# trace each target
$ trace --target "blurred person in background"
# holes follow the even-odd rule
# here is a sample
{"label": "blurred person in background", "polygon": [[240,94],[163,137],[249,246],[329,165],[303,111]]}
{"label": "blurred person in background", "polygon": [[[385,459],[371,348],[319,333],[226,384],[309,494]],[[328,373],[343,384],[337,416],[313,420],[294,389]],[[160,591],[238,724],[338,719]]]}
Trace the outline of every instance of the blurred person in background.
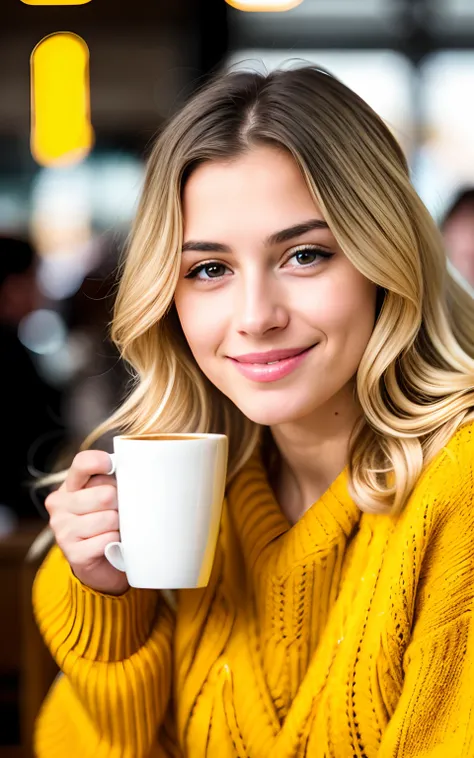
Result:
{"label": "blurred person in background", "polygon": [[[268,74],[229,73],[197,92],[161,133],[151,155],[140,206],[122,272],[112,327],[114,342],[135,373],[130,395],[114,414],[90,434],[46,503],[55,542],[36,577],[32,596],[39,627],[63,674],[56,680],[38,719],[35,743],[38,758],[181,758],[310,758],[474,757],[474,539],[474,302],[448,273],[441,234],[411,184],[405,155],[385,124],[362,99],[326,72],[306,67]],[[219,541],[209,586],[170,594],[134,587],[104,559],[105,544],[120,539],[116,483],[106,449],[87,449],[108,430],[131,433],[224,432],[229,438],[228,484]]]}
{"label": "blurred person in background", "polygon": [[1,358],[0,381],[0,413],[2,438],[0,466],[0,503],[5,524],[9,516],[13,516],[13,523],[19,519],[38,518],[39,513],[35,506],[29,486],[32,480],[32,471],[50,471],[62,441],[64,430],[61,421],[61,393],[46,383],[39,374],[29,352],[19,339],[18,328],[24,318],[40,307],[41,298],[37,285],[36,275],[37,261],[34,249],[28,241],[5,236],[0,238],[0,354]]}
{"label": "blurred person in background", "polygon": [[474,186],[460,190],[455,196],[444,215],[440,225],[444,239],[448,256],[452,264],[469,286],[474,295]]}
{"label": "blurred person in background", "polygon": [[[68,330],[68,342],[78,357],[77,365],[67,384],[63,405],[63,414],[70,435],[69,450],[76,449],[91,429],[99,425],[105,416],[111,415],[123,399],[126,393],[130,377],[116,347],[110,339],[110,324],[116,290],[117,264],[122,242],[118,234],[102,234],[94,241],[97,251],[94,264],[87,272],[78,290],[64,302],[62,311]],[[101,444],[107,444],[104,438]]]}

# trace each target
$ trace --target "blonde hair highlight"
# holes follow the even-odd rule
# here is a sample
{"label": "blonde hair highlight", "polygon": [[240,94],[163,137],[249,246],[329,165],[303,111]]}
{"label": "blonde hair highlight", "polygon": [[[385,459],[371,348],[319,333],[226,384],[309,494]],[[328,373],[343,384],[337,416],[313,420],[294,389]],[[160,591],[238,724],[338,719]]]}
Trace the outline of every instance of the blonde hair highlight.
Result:
{"label": "blonde hair highlight", "polygon": [[448,273],[440,233],[410,182],[406,161],[390,130],[363,100],[328,73],[310,66],[263,75],[255,73],[231,73],[221,76],[194,96],[159,137],[150,156],[145,184],[121,275],[112,326],[112,338],[133,374],[132,392],[115,413],[89,435],[81,447],[85,450],[111,429],[121,433],[176,432],[222,432],[229,436],[229,480],[240,470],[262,439],[262,429],[250,420],[211,384],[198,368],[182,333],[172,301],[179,271],[182,240],[181,193],[188,174],[203,161],[230,159],[259,144],[269,144],[291,152],[342,250],[359,271],[380,287],[381,305],[376,324],[357,372],[357,394],[364,414],[352,435],[349,462],[351,496],[364,512],[400,511],[422,472],[462,423],[474,418],[474,302]]}

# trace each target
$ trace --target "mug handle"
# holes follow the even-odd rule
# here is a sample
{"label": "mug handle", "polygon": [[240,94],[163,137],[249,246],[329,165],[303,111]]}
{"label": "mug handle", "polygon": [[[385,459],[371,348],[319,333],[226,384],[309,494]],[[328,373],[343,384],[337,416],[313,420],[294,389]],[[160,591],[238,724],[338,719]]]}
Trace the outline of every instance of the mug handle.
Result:
{"label": "mug handle", "polygon": [[125,573],[126,571],[123,553],[123,545],[119,542],[111,542],[106,545],[104,550],[104,554],[106,558],[113,567],[118,570]]}
{"label": "mug handle", "polygon": [[106,475],[111,475],[115,474],[116,470],[116,455],[113,453],[109,455],[111,463],[111,470],[107,472],[106,471]]}
{"label": "mug handle", "polygon": [[[122,544],[119,542],[110,542],[105,546],[104,553],[105,557],[114,568],[122,572],[126,573]],[[113,475],[116,470],[116,454],[110,454],[111,464],[111,470],[107,472],[107,475]]]}

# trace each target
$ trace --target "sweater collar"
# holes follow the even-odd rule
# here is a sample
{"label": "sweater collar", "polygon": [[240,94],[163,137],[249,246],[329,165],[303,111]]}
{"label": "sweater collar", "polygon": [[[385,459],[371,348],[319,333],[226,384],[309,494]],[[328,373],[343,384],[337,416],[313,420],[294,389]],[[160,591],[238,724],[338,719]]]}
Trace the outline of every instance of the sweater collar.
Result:
{"label": "sweater collar", "polygon": [[280,508],[269,481],[258,450],[234,480],[229,489],[229,504],[231,515],[236,527],[248,567],[252,568],[269,554],[278,553],[278,566],[283,571],[288,560],[297,562],[310,554],[319,554],[321,558],[338,543],[347,541],[360,520],[361,512],[349,495],[347,467],[342,471],[318,500],[309,507],[294,525],[290,524]]}

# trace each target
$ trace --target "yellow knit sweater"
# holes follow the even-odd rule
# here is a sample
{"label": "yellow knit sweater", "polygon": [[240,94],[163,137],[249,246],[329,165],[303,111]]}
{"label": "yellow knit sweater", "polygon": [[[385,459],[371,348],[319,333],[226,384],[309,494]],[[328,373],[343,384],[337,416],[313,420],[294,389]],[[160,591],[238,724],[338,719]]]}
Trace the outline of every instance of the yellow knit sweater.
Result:
{"label": "yellow knit sweater", "polygon": [[346,471],[291,529],[277,504],[257,457],[241,472],[228,491],[219,545],[211,581],[206,589],[180,592],[176,615],[157,591],[131,589],[122,597],[103,596],[76,581],[59,549],[53,548],[39,572],[34,587],[34,605],[40,628],[64,675],[58,679],[44,705],[36,731],[36,751],[40,758],[148,758],[166,756],[222,758],[367,758],[412,757],[468,758],[474,755],[474,423],[463,426],[421,478],[401,516],[361,514],[348,495]]}

